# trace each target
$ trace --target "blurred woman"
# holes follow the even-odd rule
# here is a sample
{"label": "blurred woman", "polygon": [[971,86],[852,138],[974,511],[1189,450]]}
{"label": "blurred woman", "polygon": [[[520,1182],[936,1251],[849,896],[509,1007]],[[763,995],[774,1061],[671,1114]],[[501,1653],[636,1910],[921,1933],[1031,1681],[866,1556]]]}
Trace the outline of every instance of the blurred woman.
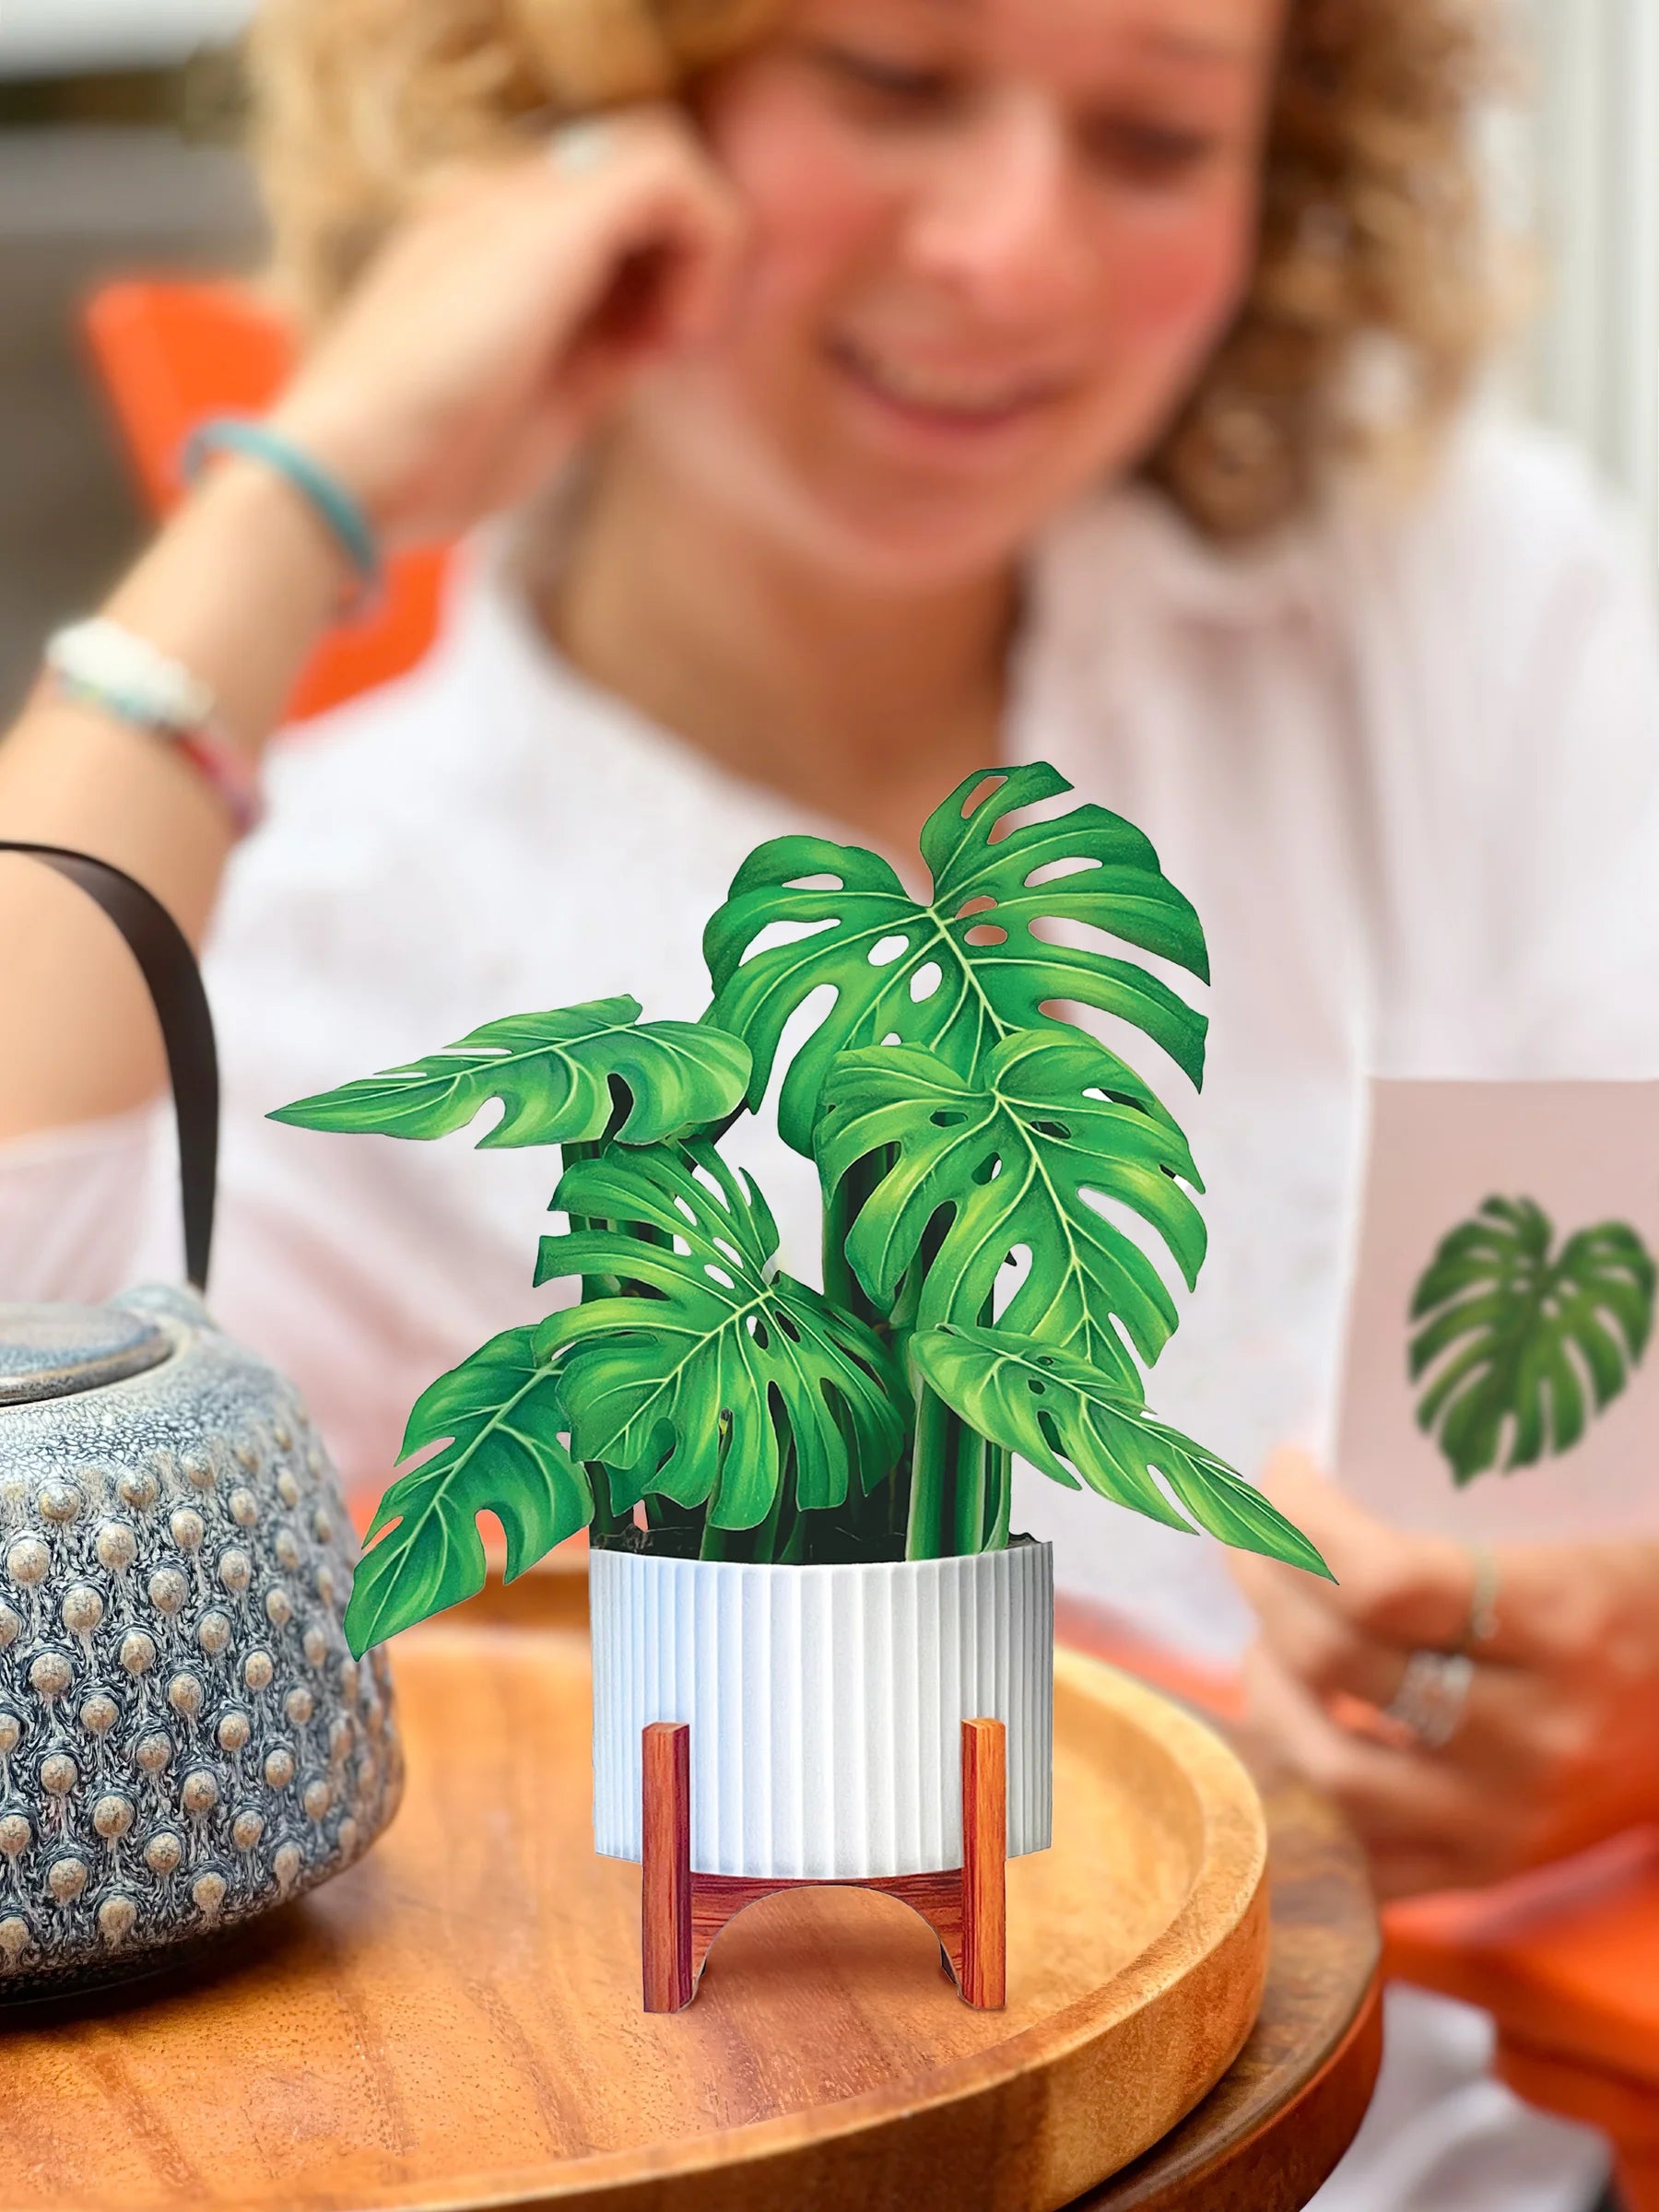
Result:
{"label": "blurred woman", "polygon": [[[105,618],[204,710],[189,751],[49,684],[0,753],[0,830],[100,851],[149,882],[208,947],[228,1080],[219,1317],[297,1377],[358,1486],[382,1478],[417,1391],[482,1337],[535,1311],[522,1260],[549,1193],[536,1157],[322,1142],[261,1118],[270,1106],[434,1046],[500,1013],[638,988],[654,1014],[701,1006],[700,926],[751,845],[787,828],[855,836],[903,860],[930,806],[986,762],[1043,757],[1149,831],[1215,948],[1211,1075],[1191,1123],[1211,1195],[1212,1271],[1158,1383],[1158,1407],[1249,1469],[1310,1428],[1328,1394],[1360,1076],[1659,1073],[1649,975],[1659,933],[1641,864],[1654,832],[1656,659],[1636,565],[1566,457],[1458,413],[1489,321],[1467,131],[1485,53],[1471,10],[1448,0],[272,0],[254,49],[278,275],[314,339],[256,454],[226,457],[110,601]],[[171,1256],[151,1107],[161,1077],[147,1016],[125,975],[61,886],[0,878],[4,1279],[9,1295],[96,1295]],[[1463,1741],[1364,1748],[1399,1762],[1385,1852],[1367,1796],[1326,1757],[1394,1880],[1484,1879],[1583,1837],[1546,1818],[1639,1711],[1659,1740],[1653,1633],[1615,1684],[1597,1669],[1591,1603],[1571,1644],[1528,1633],[1526,1576],[1502,1585],[1503,1663],[1524,1684]],[[1331,2185],[1340,2206],[1587,2206],[1603,2153],[1485,2084],[1477,2028],[1424,2005],[1406,2023],[1385,2129]],[[265,763],[270,822],[229,865],[237,816],[298,671],[364,561],[364,530],[382,547],[466,535],[439,644],[411,677],[352,703]],[[1238,1652],[1249,1621],[1209,1553],[1092,1505],[1086,1518],[1026,1477],[1028,1524],[1064,1535],[1062,1576],[1195,1649]],[[1304,1757],[1326,1717],[1331,1633],[1265,1647],[1263,1713]],[[1468,1559],[1404,1539],[1392,1585],[1411,1634],[1455,1644],[1474,1590]],[[1580,1585],[1659,1618],[1658,1509],[1641,1544],[1586,1543],[1570,1563]],[[811,1198],[799,1161],[749,1143],[804,1269]],[[1631,1763],[1606,1757],[1598,1833],[1654,1812]],[[1387,1636],[1351,1691],[1389,1702]],[[1444,1820],[1445,1792],[1482,1794],[1485,1820]],[[1532,1724],[1571,1700],[1576,1730]]]}

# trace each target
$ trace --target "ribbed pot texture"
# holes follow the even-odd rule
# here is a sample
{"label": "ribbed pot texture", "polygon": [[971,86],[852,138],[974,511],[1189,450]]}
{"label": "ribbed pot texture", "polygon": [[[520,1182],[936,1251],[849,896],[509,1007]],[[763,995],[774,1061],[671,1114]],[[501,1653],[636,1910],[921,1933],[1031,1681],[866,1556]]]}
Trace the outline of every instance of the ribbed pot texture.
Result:
{"label": "ribbed pot texture", "polygon": [[645,1724],[663,1720],[690,1724],[693,1869],[750,1877],[845,1879],[934,1871],[961,1864],[960,1720],[996,1716],[1007,1727],[1008,1854],[1042,1851],[1052,1840],[1053,1561],[1051,1546],[1018,1539],[1003,1552],[933,1560],[798,1567],[692,1561],[595,1548],[590,1559],[595,1850],[636,1862],[641,1854],[641,1735]]}

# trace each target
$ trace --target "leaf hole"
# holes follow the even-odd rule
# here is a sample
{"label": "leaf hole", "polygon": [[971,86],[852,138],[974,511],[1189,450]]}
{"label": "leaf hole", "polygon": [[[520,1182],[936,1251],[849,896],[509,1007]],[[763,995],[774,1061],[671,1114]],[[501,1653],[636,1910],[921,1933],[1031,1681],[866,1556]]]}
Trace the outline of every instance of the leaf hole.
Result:
{"label": "leaf hole", "polygon": [[931,1124],[941,1128],[948,1128],[960,1125],[968,1122],[967,1112],[959,1110],[940,1109],[930,1115]]}
{"label": "leaf hole", "polygon": [[971,927],[965,934],[964,942],[971,947],[983,948],[1004,944],[1008,941],[1008,932],[999,924],[981,924]]}
{"label": "leaf hole", "polygon": [[994,1280],[993,1300],[994,1318],[1001,1320],[1029,1277],[1031,1270],[1033,1255],[1030,1244],[1018,1243],[1012,1246],[998,1270]]}
{"label": "leaf hole", "polygon": [[992,800],[1008,781],[1006,773],[992,771],[982,778],[965,796],[960,811],[962,819],[967,820],[984,804]]}
{"label": "leaf hole", "polygon": [[837,917],[830,916],[810,921],[779,919],[765,924],[745,948],[739,962],[740,968],[773,950],[796,944],[836,929],[840,925]]}
{"label": "leaf hole", "polygon": [[891,964],[910,948],[910,938],[902,934],[890,934],[882,937],[871,947],[867,957],[869,966],[879,968]]}
{"label": "leaf hole", "polygon": [[921,1004],[930,998],[938,989],[943,980],[942,969],[938,961],[929,960],[918,968],[910,979],[909,991],[912,1003]]}
{"label": "leaf hole", "polygon": [[712,1263],[705,1263],[703,1270],[706,1276],[726,1289],[735,1289],[735,1286],[733,1277],[724,1269]]}
{"label": "leaf hole", "polygon": [[[726,1193],[715,1174],[704,1164],[698,1162],[691,1169],[693,1178],[706,1189],[720,1206],[723,1213],[730,1213],[730,1207]],[[700,1218],[693,1212],[691,1218],[696,1221]]]}
{"label": "leaf hole", "polygon": [[1031,870],[1024,880],[1026,888],[1033,888],[1072,876],[1099,869],[1103,865],[1100,860],[1084,855],[1075,855],[1045,862]]}

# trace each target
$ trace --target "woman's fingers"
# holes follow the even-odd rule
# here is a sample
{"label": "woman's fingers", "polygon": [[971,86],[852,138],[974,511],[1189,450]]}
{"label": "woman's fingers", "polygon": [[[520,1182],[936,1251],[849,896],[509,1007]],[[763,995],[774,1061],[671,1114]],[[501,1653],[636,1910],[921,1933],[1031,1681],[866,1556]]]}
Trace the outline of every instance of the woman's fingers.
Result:
{"label": "woman's fingers", "polygon": [[[1469,1549],[1448,1539],[1399,1530],[1366,1512],[1300,1453],[1281,1453],[1271,1461],[1261,1482],[1265,1492],[1319,1547],[1337,1579],[1333,1583],[1253,1555],[1232,1553],[1229,1561],[1243,1592],[1265,1619],[1294,1592],[1364,1640],[1400,1651],[1460,1649],[1468,1637],[1476,1590],[1476,1561]],[[1507,1632],[1500,1606],[1497,1632],[1482,1645],[1485,1655],[1500,1661],[1525,1656]]]}
{"label": "woman's fingers", "polygon": [[277,411],[283,429],[344,478],[392,539],[451,535],[528,491],[585,436],[649,359],[702,336],[721,314],[740,253],[745,224],[735,198],[677,113],[652,109],[589,124],[581,161],[559,161],[540,151],[444,175],[370,268]]}
{"label": "woman's fingers", "polygon": [[1319,1603],[1310,1593],[1286,1579],[1262,1593],[1257,1606],[1262,1638],[1283,1666],[1322,1701],[1342,1694],[1384,1707],[1399,1690],[1408,1655],[1399,1647],[1369,1636],[1338,1608]]}
{"label": "woman's fingers", "polygon": [[[1341,1731],[1394,1752],[1415,1749],[1415,1739],[1407,1727],[1388,1714],[1404,1684],[1410,1653],[1371,1638],[1298,1594],[1283,1594],[1260,1624],[1261,1644],[1278,1666]],[[1560,1730],[1552,1686],[1525,1670],[1483,1661],[1475,1663],[1455,1730],[1437,1759],[1453,1759],[1470,1772],[1512,1784],[1547,1771],[1560,1755]]]}
{"label": "woman's fingers", "polygon": [[[1340,1581],[1334,1586],[1258,1559],[1238,1559],[1239,1578],[1257,1610],[1262,1634],[1246,1669],[1253,1715],[1288,1759],[1341,1805],[1367,1846],[1381,1895],[1494,1880],[1653,1816],[1659,1702],[1659,1547],[1642,1544],[1506,1547],[1496,1554],[1497,1589],[1476,1638],[1474,1558],[1453,1543],[1387,1528],[1321,1479],[1306,1462],[1281,1458],[1264,1488],[1320,1547]],[[1466,1652],[1474,1664],[1455,1728],[1443,1747],[1430,1752],[1385,1713],[1399,1693],[1412,1651]]]}
{"label": "woman's fingers", "polygon": [[1491,1880],[1509,1868],[1514,1839],[1502,1804],[1455,1762],[1404,1746],[1386,1747],[1344,1730],[1265,1646],[1256,1646],[1248,1656],[1244,1670],[1251,1716],[1294,1767],[1340,1807],[1366,1848],[1379,1892],[1388,1897]]}
{"label": "woman's fingers", "polygon": [[556,198],[570,207],[583,206],[592,222],[584,235],[589,287],[582,338],[625,358],[651,346],[688,342],[708,334],[725,304],[746,229],[740,204],[677,112],[654,109],[580,126],[584,158],[573,171],[559,160],[559,140],[553,140],[547,166]]}
{"label": "woman's fingers", "polygon": [[[1260,1641],[1280,1666],[1340,1727],[1396,1749],[1411,1746],[1410,1732],[1384,1716],[1403,1687],[1411,1653],[1406,1646],[1368,1631],[1353,1615],[1326,1601],[1327,1585],[1307,1577],[1277,1577],[1269,1597],[1258,1606]],[[1493,1662],[1482,1652],[1477,1659],[1453,1745],[1457,1757],[1470,1765],[1511,1775],[1533,1771],[1555,1754],[1550,1692],[1531,1671]]]}

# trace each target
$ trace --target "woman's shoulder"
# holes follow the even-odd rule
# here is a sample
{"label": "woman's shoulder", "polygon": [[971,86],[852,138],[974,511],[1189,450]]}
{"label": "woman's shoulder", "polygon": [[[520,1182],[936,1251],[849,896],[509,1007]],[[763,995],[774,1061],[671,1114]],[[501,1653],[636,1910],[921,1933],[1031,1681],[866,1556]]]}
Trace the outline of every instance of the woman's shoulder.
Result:
{"label": "woman's shoulder", "polygon": [[1344,487],[1305,527],[1335,587],[1363,590],[1366,584],[1449,594],[1465,617],[1490,605],[1512,618],[1594,576],[1643,597],[1648,582],[1634,517],[1580,450],[1557,432],[1490,409],[1467,417],[1448,436],[1431,462],[1404,486],[1354,484]]}
{"label": "woman's shoulder", "polygon": [[1318,613],[1337,629],[1420,625],[1427,606],[1465,626],[1488,608],[1509,619],[1594,575],[1640,603],[1649,589],[1634,519],[1575,447],[1543,427],[1482,408],[1457,421],[1430,459],[1406,477],[1348,476],[1297,521],[1241,546],[1205,537],[1163,492],[1140,484],[1086,500],[1050,529],[1038,564],[1049,603],[1097,623],[1105,597],[1132,605],[1137,621],[1200,622],[1248,643],[1288,614]]}

